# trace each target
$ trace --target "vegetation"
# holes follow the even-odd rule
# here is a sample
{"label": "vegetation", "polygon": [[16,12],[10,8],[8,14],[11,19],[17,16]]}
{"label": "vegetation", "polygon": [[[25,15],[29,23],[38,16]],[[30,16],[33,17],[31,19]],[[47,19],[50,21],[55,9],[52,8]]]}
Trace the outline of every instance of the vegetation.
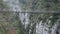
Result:
{"label": "vegetation", "polygon": [[[49,32],[49,34],[51,34],[51,30],[53,26],[56,24],[59,18],[60,19],[60,14],[59,13],[29,13],[30,16],[29,16],[29,20],[30,20],[28,25],[25,30],[25,26],[22,24],[21,20],[19,19],[19,12],[17,12],[14,14],[15,13],[9,12],[9,10],[6,11],[4,12],[0,11],[0,34],[13,34],[12,32],[14,32],[15,34],[36,34],[36,24],[39,24],[42,21],[43,26],[45,26],[45,24],[49,26],[47,27],[49,30],[44,29]],[[25,6],[23,7],[26,10],[26,9],[29,9],[29,8],[33,10],[38,9],[40,10],[40,9],[45,9],[46,8],[47,10],[57,10],[58,7],[58,5],[57,5],[57,0],[53,0],[53,1],[52,0],[31,0],[30,2],[24,0],[19,0]],[[8,9],[8,6],[3,2],[3,0],[0,0],[0,10],[2,9],[3,10],[3,9]],[[31,24],[33,24],[31,25]],[[11,31],[13,31],[11,32]],[[31,1],[32,1],[32,2]],[[49,22],[50,21],[50,22]],[[10,33],[9,32],[10,32]]]}

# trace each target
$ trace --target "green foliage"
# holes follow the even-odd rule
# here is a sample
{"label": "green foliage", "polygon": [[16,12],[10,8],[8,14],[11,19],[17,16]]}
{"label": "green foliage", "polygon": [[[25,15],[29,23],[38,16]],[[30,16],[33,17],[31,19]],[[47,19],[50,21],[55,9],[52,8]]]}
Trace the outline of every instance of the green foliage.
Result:
{"label": "green foliage", "polygon": [[10,22],[9,21],[10,17],[11,17],[9,12],[0,12],[0,20],[1,18],[0,22],[0,26],[1,24],[0,29],[1,27],[0,32],[2,32],[2,34],[7,34],[8,25]]}
{"label": "green foliage", "polygon": [[35,9],[44,9],[45,8],[51,10],[57,10],[58,5],[57,4],[58,1],[54,0],[34,0],[32,3],[32,8]]}
{"label": "green foliage", "polygon": [[51,20],[50,26],[52,27],[57,21],[59,18],[58,16],[54,14],[52,19]]}
{"label": "green foliage", "polygon": [[9,9],[6,3],[4,2],[2,1],[4,0],[0,0],[0,11],[4,9],[4,10],[8,11]]}

